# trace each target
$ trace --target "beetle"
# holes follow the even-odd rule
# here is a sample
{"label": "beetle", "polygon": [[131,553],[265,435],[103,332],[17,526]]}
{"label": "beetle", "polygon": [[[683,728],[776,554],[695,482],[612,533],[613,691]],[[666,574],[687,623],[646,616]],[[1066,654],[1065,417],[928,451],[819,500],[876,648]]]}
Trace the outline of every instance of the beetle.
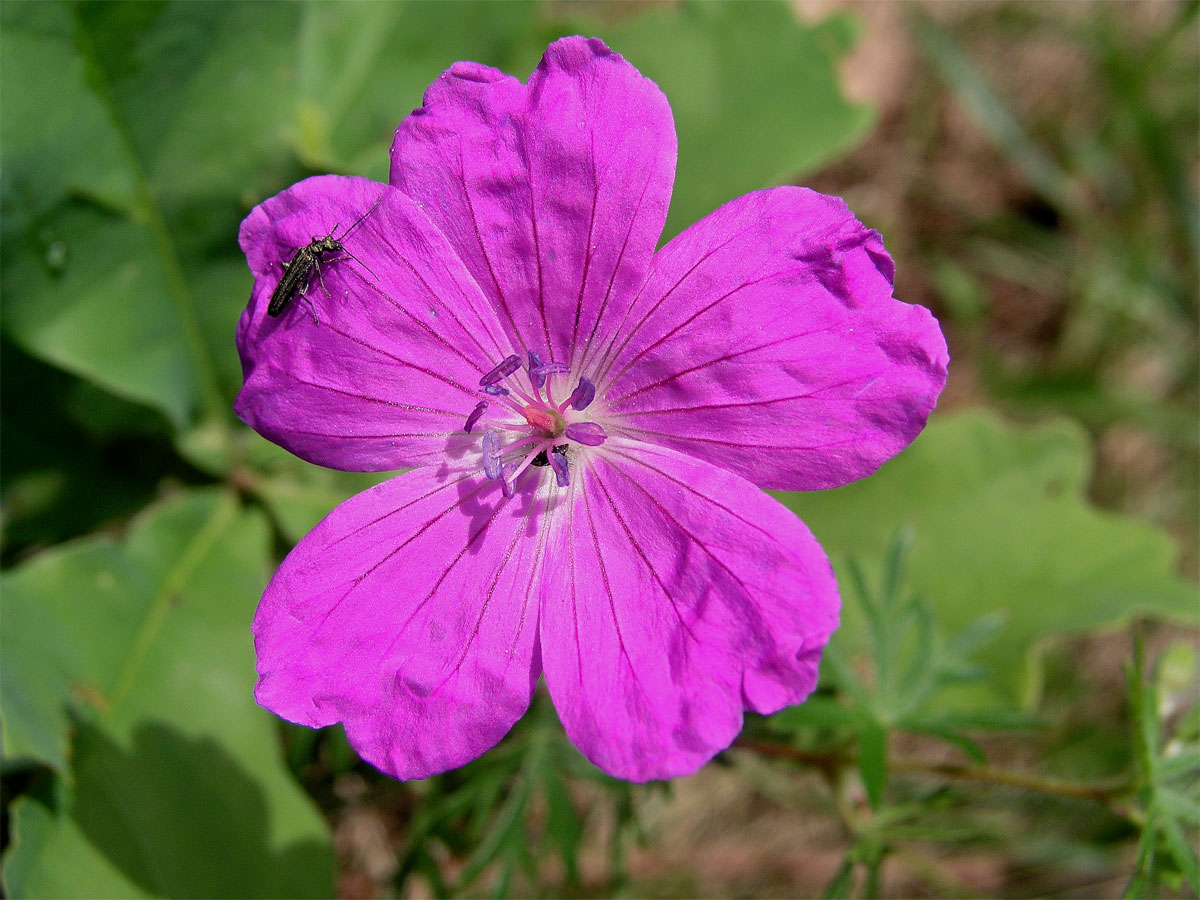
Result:
{"label": "beetle", "polygon": [[[547,452],[544,448],[531,462],[532,466],[546,467],[550,465]],[[564,443],[553,447],[553,451],[558,452],[565,455],[568,450],[569,445]]]}
{"label": "beetle", "polygon": [[369,268],[345,249],[343,241],[382,203],[382,194],[372,207],[358,219],[339,237],[335,237],[337,225],[325,236],[314,236],[310,243],[296,249],[290,261],[282,263],[284,274],[274,289],[267,310],[268,315],[276,317],[282,314],[296,295],[304,296],[309,286],[312,270],[316,270],[319,280],[329,296],[321,277],[320,266],[323,255],[338,252],[347,254],[344,258],[353,259],[370,272]]}

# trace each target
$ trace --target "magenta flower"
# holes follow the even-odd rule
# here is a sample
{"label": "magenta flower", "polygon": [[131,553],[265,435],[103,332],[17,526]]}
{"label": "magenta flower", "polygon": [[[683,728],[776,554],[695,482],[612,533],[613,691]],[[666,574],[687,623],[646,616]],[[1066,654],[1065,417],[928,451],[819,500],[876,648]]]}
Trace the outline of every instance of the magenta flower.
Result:
{"label": "magenta flower", "polygon": [[[839,598],[829,561],[804,524],[760,488],[821,490],[862,478],[907,445],[923,427],[946,378],[946,343],[929,311],[891,298],[893,266],[877,233],[862,227],[840,200],[788,186],[734,199],[656,252],[672,187],[677,146],[670,109],[660,89],[599,41],[575,37],[553,43],[527,84],[481,65],[461,62],[442,75],[394,135],[390,185],[331,175],[303,181],[254,209],[239,236],[256,281],[237,334],[246,377],[236,413],[260,433],[313,463],[360,472],[416,467],[341,504],[290,553],[264,593],[255,621],[259,703],[288,720],[315,727],[341,722],[361,757],[398,778],[420,778],[466,763],[497,743],[526,709],[542,674],[569,737],[600,769],[636,781],[691,773],[735,739],[745,710],[767,714],[803,700],[814,689],[821,652],[838,622]],[[327,253],[281,316],[267,316],[267,304],[294,250],[368,213],[339,253]]]}

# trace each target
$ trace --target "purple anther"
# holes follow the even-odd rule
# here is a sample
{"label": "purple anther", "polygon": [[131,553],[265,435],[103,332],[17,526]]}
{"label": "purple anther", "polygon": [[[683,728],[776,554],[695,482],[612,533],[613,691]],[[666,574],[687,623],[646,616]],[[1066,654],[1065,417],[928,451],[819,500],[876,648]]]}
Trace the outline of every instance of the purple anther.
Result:
{"label": "purple anther", "polygon": [[529,351],[528,356],[528,370],[532,381],[538,389],[544,387],[546,380],[546,375],[537,375],[537,370],[544,364],[541,358],[535,351]]}
{"label": "purple anther", "polygon": [[497,384],[489,384],[482,387],[483,392],[493,396],[506,396],[510,394],[510,391],[502,386]]}
{"label": "purple anther", "polygon": [[490,385],[494,385],[502,379],[514,373],[521,365],[520,357],[515,355],[511,355],[506,358],[492,370],[480,378],[480,387],[486,387]]}
{"label": "purple anther", "polygon": [[577,386],[568,399],[568,405],[577,410],[582,410],[591,404],[594,399],[596,390],[593,382],[586,377],[581,377]]}
{"label": "purple anther", "polygon": [[467,418],[464,431],[469,434],[487,409],[489,405],[487,400],[478,402]]}
{"label": "purple anther", "polygon": [[599,446],[606,440],[607,434],[602,426],[594,422],[581,422],[568,425],[565,432],[566,437],[579,443],[591,446]]}
{"label": "purple anther", "polygon": [[539,366],[533,370],[533,375],[543,378],[552,374],[567,374],[570,370],[569,366],[565,363],[552,361]]}
{"label": "purple anther", "polygon": [[483,436],[483,464],[486,476],[490,480],[495,480],[502,475],[500,439],[497,434],[489,431]]}
{"label": "purple anther", "polygon": [[514,496],[515,490],[515,486],[506,475],[500,478],[502,493],[504,497],[510,499]]}
{"label": "purple anther", "polygon": [[549,454],[549,463],[555,474],[556,480],[559,487],[565,487],[569,485],[569,476],[568,463],[565,454],[558,450],[552,450]]}

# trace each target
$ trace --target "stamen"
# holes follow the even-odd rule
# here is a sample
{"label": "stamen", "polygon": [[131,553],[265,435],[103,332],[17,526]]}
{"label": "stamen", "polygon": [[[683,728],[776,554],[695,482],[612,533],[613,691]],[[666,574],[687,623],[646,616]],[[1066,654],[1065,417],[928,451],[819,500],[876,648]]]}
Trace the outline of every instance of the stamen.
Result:
{"label": "stamen", "polygon": [[570,480],[567,460],[565,454],[556,447],[549,453],[549,464],[554,471],[558,487],[565,487],[569,485]]}
{"label": "stamen", "polygon": [[507,357],[491,371],[481,377],[479,384],[483,388],[494,385],[502,379],[514,373],[521,365],[520,357],[513,355]]}
{"label": "stamen", "polygon": [[522,439],[509,443],[505,449],[508,450],[532,444],[540,444],[544,439],[538,436],[528,435]]}
{"label": "stamen", "polygon": [[544,363],[537,353],[533,351],[529,351],[528,356],[528,369],[530,376],[535,388],[539,389],[544,386],[547,378],[545,374],[539,375],[537,371]]}
{"label": "stamen", "polygon": [[486,476],[490,480],[495,480],[500,477],[502,473],[500,439],[494,432],[488,431],[483,438],[483,463]]}
{"label": "stamen", "polygon": [[[482,466],[487,479],[499,482],[504,498],[515,497],[517,483],[529,467],[550,467],[559,488],[570,486],[569,443],[555,444],[564,438],[591,447],[602,446],[608,436],[604,427],[596,422],[578,422],[568,425],[564,413],[567,407],[583,411],[595,401],[596,385],[587,377],[580,377],[570,395],[560,403],[554,399],[551,376],[570,374],[569,364],[555,361],[544,362],[538,352],[529,350],[523,356],[509,355],[480,379],[480,392],[498,400],[479,400],[466,419],[464,430],[469,435],[480,425],[492,404],[499,403],[502,414],[492,418],[482,430]],[[523,368],[527,368],[528,380],[509,378]],[[509,411],[516,414],[515,421],[510,418]]]}
{"label": "stamen", "polygon": [[485,400],[478,402],[467,418],[464,431],[469,434],[487,409],[490,404]]}
{"label": "stamen", "polygon": [[596,390],[594,383],[586,377],[581,377],[577,386],[570,396],[565,402],[564,406],[569,405],[575,409],[582,410],[591,404],[594,399]]}
{"label": "stamen", "polygon": [[533,371],[533,375],[543,378],[551,374],[567,374],[570,370],[568,365],[564,363],[552,361],[538,366]]}
{"label": "stamen", "polygon": [[[515,486],[517,481],[531,465],[535,464],[538,457],[542,455],[542,450],[533,450],[527,454],[521,462],[506,469],[502,479],[502,489],[507,497],[511,497],[515,491]],[[528,443],[526,440],[518,443]]]}
{"label": "stamen", "polygon": [[593,422],[582,422],[568,425],[565,432],[567,437],[579,443],[591,446],[598,446],[604,443],[607,437],[605,430],[600,424]]}

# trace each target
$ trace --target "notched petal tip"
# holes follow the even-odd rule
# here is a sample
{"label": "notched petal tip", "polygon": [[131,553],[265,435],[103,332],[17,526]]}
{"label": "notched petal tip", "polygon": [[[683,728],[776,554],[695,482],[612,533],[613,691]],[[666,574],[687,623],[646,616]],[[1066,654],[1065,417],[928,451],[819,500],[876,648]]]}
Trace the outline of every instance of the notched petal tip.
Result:
{"label": "notched petal tip", "polygon": [[[445,108],[452,108],[466,96],[479,95],[496,85],[508,83],[519,87],[519,80],[496,68],[470,61],[460,61],[453,64],[439,75],[425,90],[421,106],[414,109],[410,116],[400,122],[400,130],[409,119],[423,119],[436,115]],[[389,152],[395,157],[401,150],[394,141]]]}
{"label": "notched petal tip", "polygon": [[613,50],[600,38],[573,35],[561,38],[550,44],[544,53],[540,68],[553,66],[569,71],[585,68],[597,59],[612,59],[629,65],[620,54]]}
{"label": "notched petal tip", "polygon": [[476,83],[489,84],[513,78],[496,68],[472,61],[458,61],[440,75],[440,79],[455,78]]}
{"label": "notched petal tip", "polygon": [[884,246],[882,234],[871,228],[868,232],[868,238],[864,243],[864,248],[878,270],[890,285],[894,285],[895,275],[895,262]]}
{"label": "notched petal tip", "polygon": [[[736,472],[769,489],[807,490],[837,487],[868,475],[906,446],[919,433],[945,382],[946,344],[931,314],[894,298],[894,266],[878,234],[860,223],[842,200],[797,187],[777,187],[736,198],[678,236],[659,252],[641,301],[650,311],[638,325],[605,393],[606,406],[658,441]],[[669,338],[671,353],[655,352]],[[771,310],[755,316],[747,310]]]}

